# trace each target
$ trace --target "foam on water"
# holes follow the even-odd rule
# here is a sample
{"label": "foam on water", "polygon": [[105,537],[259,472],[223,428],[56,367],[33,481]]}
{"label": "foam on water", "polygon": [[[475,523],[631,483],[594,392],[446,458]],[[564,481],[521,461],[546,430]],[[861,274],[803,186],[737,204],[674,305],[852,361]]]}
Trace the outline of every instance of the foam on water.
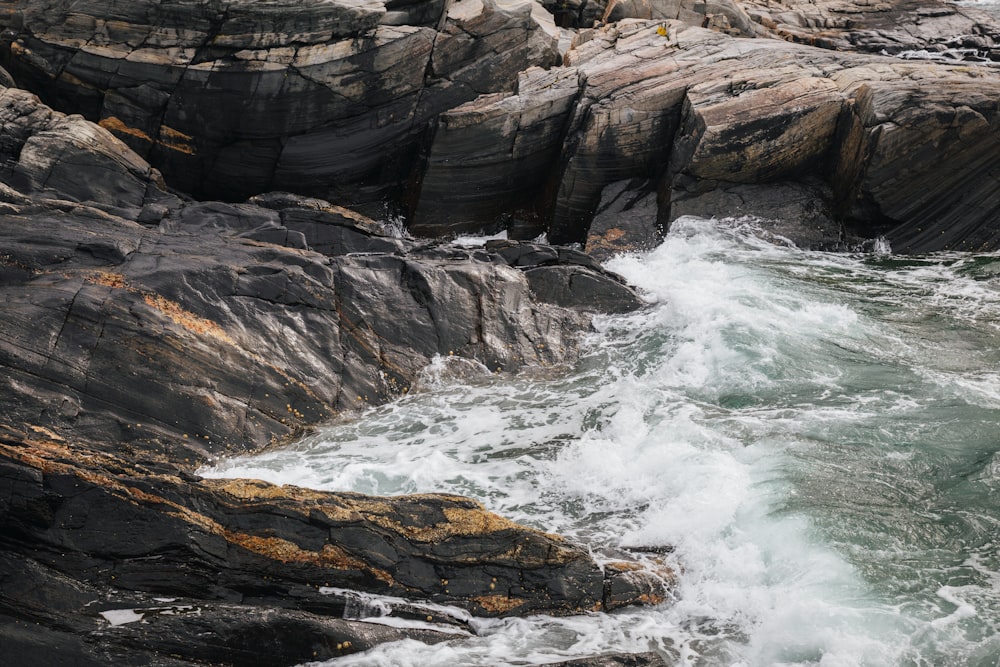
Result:
{"label": "foam on water", "polygon": [[441,491],[473,496],[504,516],[578,540],[600,556],[604,548],[672,546],[679,577],[676,601],[661,607],[557,619],[543,617],[476,621],[477,634],[433,646],[403,641],[335,661],[336,665],[530,665],[613,651],[658,651],[681,665],[811,665],[996,664],[1000,595],[998,558],[1000,467],[997,441],[1000,298],[997,257],[950,256],[917,259],[808,253],[758,240],[750,221],[711,221],[689,218],[676,222],[664,246],[646,255],[617,258],[610,264],[657,303],[639,314],[600,318],[577,367],[561,379],[504,378],[468,362],[440,358],[428,370],[420,391],[344,424],[334,425],[285,450],[222,462],[204,475],[252,477],[319,488],[381,494]]}

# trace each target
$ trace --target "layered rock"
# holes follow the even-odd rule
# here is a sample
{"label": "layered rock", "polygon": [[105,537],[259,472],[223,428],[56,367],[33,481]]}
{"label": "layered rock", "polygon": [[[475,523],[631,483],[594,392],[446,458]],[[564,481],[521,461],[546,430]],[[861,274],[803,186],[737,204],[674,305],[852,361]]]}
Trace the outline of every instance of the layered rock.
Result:
{"label": "layered rock", "polygon": [[[25,91],[0,90],[0,143],[6,182],[0,189],[0,292],[5,305],[0,332],[0,521],[0,639],[7,657],[53,663],[72,655],[82,664],[187,664],[191,661],[233,664],[290,664],[332,657],[404,636],[435,641],[446,637],[439,629],[392,630],[342,619],[354,589],[457,606],[477,614],[574,613],[664,600],[666,581],[629,563],[599,566],[587,551],[564,540],[513,524],[469,500],[448,496],[381,498],[325,493],[242,480],[208,482],[191,471],[212,457],[287,440],[314,423],[405,393],[431,358],[455,354],[499,372],[568,362],[591,310],[641,307],[634,292],[582,254],[514,244],[479,250],[394,238],[372,220],[324,201],[274,192],[243,203],[196,202],[164,192],[157,172],[100,126],[54,112]],[[464,625],[445,614],[400,602],[400,614]],[[150,621],[141,627],[124,622],[140,616]],[[536,285],[570,285],[550,293]]]}
{"label": "layered rock", "polygon": [[948,58],[987,61],[1000,61],[1000,31],[995,18],[972,5],[939,0],[889,0],[882,2],[863,0],[813,0],[789,2],[772,2],[756,0],[743,0],[742,4],[748,16],[769,33],[782,39],[838,50],[898,54],[910,52],[913,56],[939,54]]}
{"label": "layered rock", "polygon": [[[580,34],[577,46],[564,56],[565,67],[534,76],[559,103],[543,104],[530,79],[516,97],[483,97],[447,113],[430,150],[428,173],[442,183],[472,169],[484,178],[470,196],[481,200],[463,210],[486,212],[479,225],[491,224],[488,192],[508,186],[509,147],[530,136],[534,151],[524,160],[525,171],[545,173],[544,156],[559,153],[547,179],[537,179],[526,200],[543,202],[531,214],[550,221],[549,238],[556,242],[583,242],[607,186],[628,178],[654,178],[660,227],[678,214],[733,215],[722,192],[748,194],[761,185],[812,191],[819,202],[817,224],[832,231],[819,244],[836,245],[844,234],[832,217],[864,236],[887,234],[898,251],[917,252],[939,249],[989,249],[997,243],[993,213],[997,205],[994,171],[1000,167],[997,149],[1000,72],[987,67],[975,68],[837,52],[768,39],[741,39],[680,24],[631,21]],[[747,213],[778,216],[785,209],[776,195]],[[448,206],[444,194],[435,190],[431,210]],[[475,158],[459,156],[471,144],[480,149]],[[573,82],[580,90],[573,99]]]}
{"label": "layered rock", "polygon": [[386,197],[398,197],[420,134],[438,112],[487,92],[511,90],[518,72],[532,65],[549,66],[557,61],[558,34],[548,13],[529,0],[397,3],[370,1],[170,2],[147,0],[125,3],[13,0],[0,3],[0,25],[9,32],[5,61],[15,78],[58,108],[79,113],[107,128],[168,175],[171,184],[194,195],[237,199],[277,188],[378,208]]}
{"label": "layered rock", "polygon": [[[6,57],[20,81],[48,99],[100,122],[161,168],[175,188],[236,199],[275,188],[326,197],[340,204],[361,203],[368,213],[398,204],[416,233],[428,235],[509,228],[513,238],[531,239],[544,232],[555,242],[584,242],[606,187],[629,179],[646,179],[657,200],[656,228],[662,230],[677,213],[696,211],[724,215],[723,202],[745,201],[758,185],[778,185],[755,214],[781,214],[780,191],[815,192],[818,224],[800,235],[833,246],[849,232],[872,236],[888,232],[901,251],[994,247],[989,217],[995,115],[987,100],[996,95],[996,71],[893,60],[850,52],[974,49],[982,60],[994,57],[999,29],[988,15],[933,0],[921,3],[802,2],[788,3],[653,1],[566,5],[574,25],[601,6],[610,26],[581,31],[557,68],[559,35],[549,14],[533,1],[297,3],[293,10],[280,2],[131,3],[122,7],[93,2],[0,2],[0,22],[9,29]],[[618,227],[601,223],[600,244]]]}

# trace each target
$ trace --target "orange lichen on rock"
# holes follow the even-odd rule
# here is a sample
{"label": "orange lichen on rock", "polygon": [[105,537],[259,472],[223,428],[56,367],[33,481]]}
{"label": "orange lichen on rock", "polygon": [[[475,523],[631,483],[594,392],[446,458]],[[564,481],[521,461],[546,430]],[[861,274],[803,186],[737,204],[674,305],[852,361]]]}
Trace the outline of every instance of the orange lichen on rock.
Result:
{"label": "orange lichen on rock", "polygon": [[[254,535],[230,530],[213,518],[164,497],[125,483],[113,476],[98,471],[105,464],[115,462],[107,456],[70,447],[62,443],[49,440],[24,440],[25,448],[0,443],[0,454],[48,474],[67,474],[72,475],[127,502],[148,507],[160,506],[164,514],[180,519],[209,533],[221,536],[229,542],[264,557],[284,563],[296,562],[341,570],[351,570],[366,573],[390,585],[397,584],[389,573],[366,563],[333,544],[325,544],[319,552],[305,549],[287,540],[275,537]],[[91,468],[85,468],[74,465],[75,461],[86,462]],[[174,478],[163,476],[164,481],[173,482]]]}
{"label": "orange lichen on rock", "polygon": [[[445,520],[433,524],[403,523],[389,517],[400,513],[390,503],[382,499],[363,500],[357,499],[352,502],[356,510],[368,521],[399,534],[411,540],[426,542],[436,542],[452,537],[477,536],[506,530],[525,531],[524,527],[500,516],[487,511],[477,503],[470,507],[442,507]],[[402,497],[409,500],[419,501],[423,500],[452,501],[454,497],[431,494],[421,494]]]}
{"label": "orange lichen on rock", "polygon": [[146,304],[164,314],[176,324],[196,334],[209,336],[226,343],[235,346],[235,341],[218,325],[210,320],[198,316],[184,309],[177,303],[157,294],[146,293],[142,296]]}
{"label": "orange lichen on rock", "polygon": [[488,612],[499,614],[507,613],[519,607],[525,603],[524,599],[513,598],[503,595],[498,594],[494,595],[480,596],[472,598],[472,601],[476,603]]}
{"label": "orange lichen on rock", "polygon": [[145,132],[137,128],[134,128],[127,125],[117,117],[112,116],[101,120],[97,124],[114,133],[123,134],[140,139],[149,143],[154,143],[154,140]]}
{"label": "orange lichen on rock", "polygon": [[130,289],[127,280],[123,274],[96,270],[88,272],[83,275],[83,279],[89,283],[116,289]]}
{"label": "orange lichen on rock", "polygon": [[159,128],[160,138],[155,139],[143,130],[126,125],[119,117],[111,116],[100,120],[99,125],[114,133],[130,136],[151,144],[155,144],[188,155],[194,155],[196,151],[190,143],[194,137],[164,125]]}

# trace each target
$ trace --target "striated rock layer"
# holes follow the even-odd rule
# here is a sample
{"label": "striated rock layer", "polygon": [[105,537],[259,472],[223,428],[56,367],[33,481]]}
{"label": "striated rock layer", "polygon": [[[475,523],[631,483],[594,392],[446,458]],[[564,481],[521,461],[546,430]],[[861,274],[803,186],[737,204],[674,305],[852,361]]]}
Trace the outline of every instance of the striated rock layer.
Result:
{"label": "striated rock layer", "polygon": [[10,0],[0,3],[0,26],[12,32],[5,63],[17,80],[55,107],[79,113],[107,128],[167,174],[173,186],[200,197],[238,199],[269,190],[290,190],[376,209],[387,196],[399,196],[421,134],[437,113],[484,93],[512,90],[518,72],[532,65],[549,66],[558,62],[558,34],[549,14],[529,0],[474,0],[407,3],[376,0],[271,0],[127,1]]}
{"label": "striated rock layer", "polygon": [[326,493],[243,480],[209,481],[191,472],[211,457],[285,441],[310,425],[408,391],[420,370],[436,355],[472,358],[492,372],[562,364],[574,358],[576,336],[588,326],[587,311],[634,309],[643,304],[633,291],[582,253],[513,242],[480,251],[393,238],[367,217],[320,200],[273,192],[244,203],[195,202],[164,192],[160,174],[101,127],[51,110],[26,91],[3,89],[0,93],[0,151],[5,185],[0,186],[0,368],[0,641],[11,664],[57,664],[71,655],[77,664],[291,664],[363,650],[377,642],[409,637],[435,642],[447,638],[440,627],[393,630],[343,618],[357,590],[392,596],[397,613],[469,629],[460,614],[405,602],[404,598],[447,603],[481,615],[579,612],[663,601],[668,582],[628,561],[599,566],[587,551],[560,538],[513,524],[468,500],[451,496],[382,498]]}
{"label": "striated rock layer", "polygon": [[[547,221],[550,241],[583,243],[607,187],[629,179],[647,179],[647,185],[631,199],[655,198],[657,226],[664,229],[671,219],[683,214],[730,215],[740,212],[778,218],[787,208],[784,194],[770,195],[759,187],[807,189],[821,208],[816,223],[835,231],[824,239],[827,246],[838,243],[841,223],[865,237],[886,234],[898,252],[921,252],[940,249],[982,250],[997,247],[1000,237],[994,214],[1000,203],[995,173],[1000,167],[1000,71],[990,67],[903,61],[892,58],[839,52],[770,39],[743,39],[674,22],[625,21],[580,35],[559,69],[526,71],[515,96],[485,96],[444,113],[429,149],[424,183],[432,197],[416,210],[430,219],[447,220],[450,211],[483,212],[482,225],[491,219],[491,192],[522,187],[528,205],[522,215]],[[476,190],[447,193],[441,184],[475,178]],[[606,240],[606,224],[597,232]]]}
{"label": "striated rock layer", "polygon": [[278,188],[358,207],[371,215],[400,210],[414,233],[428,236],[505,228],[523,240],[547,233],[553,242],[588,242],[588,230],[615,182],[646,181],[627,201],[644,202],[635,233],[600,222],[589,247],[633,247],[683,213],[780,215],[788,212],[786,193],[803,200],[809,224],[796,239],[834,248],[849,236],[888,236],[897,252],[994,248],[997,164],[995,99],[1000,91],[998,68],[973,62],[908,61],[879,54],[906,54],[987,62],[1000,59],[1000,25],[986,13],[937,0],[756,2],[668,0],[548,3],[562,25],[580,27],[600,16],[602,28],[560,32],[548,11],[532,0],[311,1],[73,2],[66,0],[0,0],[3,57],[18,81],[57,107],[99,122],[163,172],[168,183],[186,192],[233,200]]}

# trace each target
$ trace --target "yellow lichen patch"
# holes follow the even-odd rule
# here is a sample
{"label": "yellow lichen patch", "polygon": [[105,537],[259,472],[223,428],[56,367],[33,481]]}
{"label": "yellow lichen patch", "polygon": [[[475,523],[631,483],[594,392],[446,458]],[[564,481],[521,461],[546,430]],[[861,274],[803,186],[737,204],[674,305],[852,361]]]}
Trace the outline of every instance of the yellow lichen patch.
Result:
{"label": "yellow lichen patch", "polygon": [[479,596],[471,599],[476,603],[489,612],[501,614],[506,613],[524,604],[526,600],[513,598],[498,594],[498,595]]}
{"label": "yellow lichen patch", "polygon": [[[175,517],[208,532],[222,537],[232,543],[264,557],[284,563],[297,562],[335,569],[365,572],[390,585],[397,584],[388,572],[370,565],[335,545],[325,544],[320,551],[304,549],[290,541],[275,537],[264,537],[230,530],[214,519],[169,499],[124,483],[112,476],[55,459],[85,462],[96,467],[115,461],[100,453],[81,451],[53,441],[25,439],[24,444],[29,448],[12,446],[0,442],[0,454],[22,462],[45,473],[72,475],[128,502],[139,505],[164,507],[164,514]],[[165,476],[163,481],[172,481]]]}
{"label": "yellow lichen patch", "polygon": [[164,314],[176,324],[194,333],[209,336],[226,343],[235,346],[235,342],[220,326],[209,320],[200,317],[186,310],[176,303],[160,295],[147,293],[142,296],[146,304]]}
{"label": "yellow lichen patch", "polygon": [[64,438],[63,438],[49,429],[45,427],[37,425],[28,425],[28,428],[54,441],[64,442]]}
{"label": "yellow lichen patch", "polygon": [[388,572],[374,567],[351,555],[341,548],[331,544],[325,544],[319,552],[303,549],[290,541],[275,537],[264,537],[225,530],[221,533],[227,540],[257,554],[285,563],[302,563],[344,570],[352,570],[370,573],[378,579],[390,585],[396,583]]}
{"label": "yellow lichen patch", "polygon": [[98,124],[108,130],[114,133],[123,134],[140,139],[148,143],[154,143],[154,139],[145,132],[137,128],[134,128],[127,125],[117,117],[112,116],[100,120]]}
{"label": "yellow lichen patch", "polygon": [[83,279],[89,283],[116,289],[129,289],[128,283],[124,275],[117,273],[94,270],[84,274]]}
{"label": "yellow lichen patch", "polygon": [[635,245],[620,242],[626,235],[624,230],[617,228],[610,228],[602,234],[594,234],[588,238],[587,246],[588,250],[600,249],[618,251],[635,249]]}
{"label": "yellow lichen patch", "polygon": [[92,90],[97,90],[94,86],[76,77],[68,72],[64,71],[57,77],[61,83],[67,84],[78,87],[85,88]]}
{"label": "yellow lichen patch", "polygon": [[323,211],[334,213],[358,223],[377,227],[378,223],[372,219],[365,216],[355,211],[339,206],[330,204],[332,205],[322,207]]}
{"label": "yellow lichen patch", "polygon": [[[243,501],[256,500],[287,500],[295,502],[310,502],[309,509],[313,508],[312,503],[334,500],[334,496],[326,492],[294,486],[279,486],[261,480],[237,478],[238,479],[222,479],[218,480],[206,479],[202,481],[204,485],[224,492]],[[325,502],[320,509],[327,509]],[[351,512],[353,519],[358,517]],[[340,508],[330,508],[336,510]]]}
{"label": "yellow lichen patch", "polygon": [[160,138],[155,139],[143,130],[126,125],[121,119],[112,116],[100,120],[99,125],[112,132],[137,138],[145,142],[158,145],[175,151],[190,155],[195,154],[195,148],[189,143],[194,138],[172,128],[165,126],[160,126]]}
{"label": "yellow lichen patch", "polygon": [[171,140],[178,141],[176,140],[188,142],[193,140],[193,136],[180,132],[180,131],[165,125],[160,126],[160,132],[161,136]]}
{"label": "yellow lichen patch", "polygon": [[663,603],[666,601],[666,597],[662,595],[650,593],[645,593],[637,597],[637,602],[646,605],[655,606]]}
{"label": "yellow lichen patch", "polygon": [[160,128],[160,137],[157,141],[157,144],[169,149],[189,155],[193,155],[197,152],[190,142],[194,140],[193,136],[185,134],[173,128],[163,125]]}
{"label": "yellow lichen patch", "polygon": [[618,240],[625,236],[625,232],[618,228],[611,228],[604,233],[603,238],[606,242],[613,242]]}
{"label": "yellow lichen patch", "polygon": [[454,507],[442,510],[450,523],[445,525],[452,535],[477,535],[496,532],[504,530],[523,530],[523,527],[503,517],[480,508],[474,509]]}

